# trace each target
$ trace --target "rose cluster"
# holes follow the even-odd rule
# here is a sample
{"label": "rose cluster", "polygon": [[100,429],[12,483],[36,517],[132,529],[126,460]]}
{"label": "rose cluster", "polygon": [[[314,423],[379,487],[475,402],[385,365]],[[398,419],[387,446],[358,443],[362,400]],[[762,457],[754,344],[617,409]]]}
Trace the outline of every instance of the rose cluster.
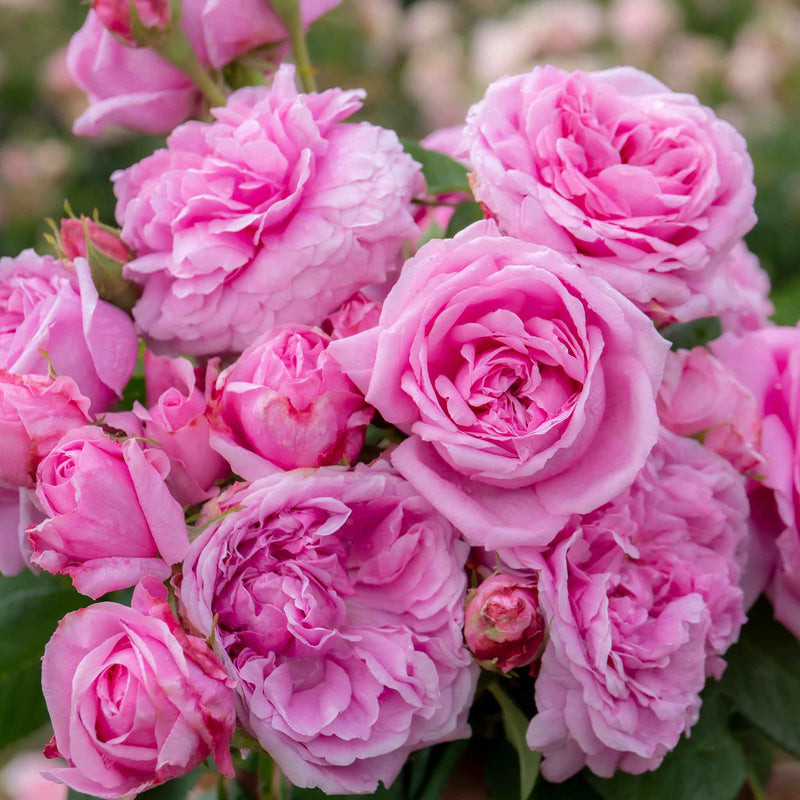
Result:
{"label": "rose cluster", "polygon": [[[173,2],[96,2],[70,49],[71,66],[92,102],[76,129],[89,134],[110,123],[170,132],[165,148],[113,176],[119,231],[90,220],[65,220],[55,241],[58,259],[26,253],[0,261],[0,570],[11,575],[27,566],[70,577],[77,591],[99,602],[64,618],[43,655],[43,686],[55,734],[46,755],[67,761],[47,776],[99,797],[123,798],[185,774],[212,755],[222,774],[233,776],[230,750],[237,724],[295,785],[362,794],[392,783],[413,750],[471,735],[467,722],[480,670],[522,673],[533,682],[528,746],[543,753],[546,779],[562,781],[586,766],[600,776],[655,769],[697,720],[705,681],[720,676],[752,601],[767,588],[780,620],[800,637],[800,546],[796,460],[800,333],[769,324],[768,281],[740,239],[754,223],[752,169],[742,137],[705,107],[633,69],[571,74],[549,67],[493,84],[460,128],[425,140],[467,166],[471,183],[436,196],[393,132],[348,118],[362,106],[359,90],[298,91],[295,68],[281,65],[269,84],[223,93],[224,68],[247,51],[280,59],[287,39],[336,2],[302,2],[302,18],[285,14],[286,4],[185,0],[179,19]],[[719,315],[726,333],[709,347],[671,350],[664,325]],[[451,206],[478,200],[486,217],[454,235],[421,244],[424,226],[452,223]],[[109,592],[132,588],[131,606],[102,599]],[[213,109],[205,121],[185,120],[201,106],[201,92]]]}

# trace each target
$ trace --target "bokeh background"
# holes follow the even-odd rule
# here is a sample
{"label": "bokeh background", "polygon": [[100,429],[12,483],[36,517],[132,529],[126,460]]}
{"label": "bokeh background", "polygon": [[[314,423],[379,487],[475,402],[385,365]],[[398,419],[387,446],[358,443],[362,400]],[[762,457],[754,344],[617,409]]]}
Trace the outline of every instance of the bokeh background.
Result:
{"label": "bokeh background", "polygon": [[[462,122],[466,111],[493,79],[543,63],[589,70],[626,63],[647,69],[675,90],[693,92],[739,129],[748,140],[756,171],[758,225],[747,239],[773,280],[778,323],[794,324],[800,315],[800,4],[796,0],[347,0],[312,28],[311,52],[323,86],[365,87],[370,95],[362,116],[411,137],[421,137],[433,129]],[[113,197],[108,179],[114,169],[126,166],[152,151],[160,141],[118,133],[87,141],[70,136],[71,123],[85,102],[65,71],[64,47],[85,16],[87,6],[78,0],[0,0],[0,255],[14,255],[24,247],[43,246],[44,217],[59,215],[66,197],[76,212],[89,213],[96,207],[107,222],[113,220]]]}

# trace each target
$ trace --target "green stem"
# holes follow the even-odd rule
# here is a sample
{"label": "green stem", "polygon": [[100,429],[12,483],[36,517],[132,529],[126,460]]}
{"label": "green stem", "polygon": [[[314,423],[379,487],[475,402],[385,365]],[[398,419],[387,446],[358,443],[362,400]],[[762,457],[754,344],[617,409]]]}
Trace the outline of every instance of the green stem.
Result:
{"label": "green stem", "polygon": [[196,60],[192,63],[188,63],[177,66],[197,85],[212,108],[220,107],[224,107],[227,102],[225,95],[202,66]]}
{"label": "green stem", "polygon": [[300,9],[300,3],[296,0],[289,0],[280,14],[288,31],[296,65],[303,89],[307,93],[316,92],[317,88],[314,70],[311,61]]}

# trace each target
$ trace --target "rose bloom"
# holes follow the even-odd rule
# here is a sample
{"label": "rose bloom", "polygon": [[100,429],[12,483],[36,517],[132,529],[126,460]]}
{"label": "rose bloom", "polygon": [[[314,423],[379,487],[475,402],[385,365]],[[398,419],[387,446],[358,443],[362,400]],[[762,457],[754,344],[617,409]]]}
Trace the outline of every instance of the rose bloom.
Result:
{"label": "rose bloom", "polygon": [[[130,29],[129,3],[121,0],[95,0],[95,10],[90,11],[82,28],[71,39],[67,53],[67,65],[74,82],[88,94],[89,106],[75,123],[74,132],[79,135],[97,136],[107,125],[115,125],[150,134],[166,134],[200,110],[201,94],[190,78],[151,49],[129,47],[117,36],[125,37]],[[270,43],[284,42],[287,38],[286,30],[267,0],[183,0],[181,26],[202,65],[218,69],[252,49]],[[301,11],[305,26],[338,4],[341,0],[301,0]],[[141,12],[149,4],[154,12],[142,15],[143,21],[156,26],[166,19],[161,0],[138,0],[137,9]],[[278,58],[287,51],[285,46],[270,51]]]}
{"label": "rose bloom", "polygon": [[396,468],[474,544],[494,549],[511,544],[546,544],[573,513],[593,511],[631,484],[659,435],[655,398],[668,346],[642,312],[599,279],[591,278],[553,250],[500,236],[494,223],[479,221],[451,240],[429,242],[407,264],[385,302],[378,327],[330,344],[329,351],[384,418],[412,436],[391,455]]}
{"label": "rose bloom", "polygon": [[33,549],[32,562],[50,572],[69,575],[78,591],[95,599],[108,592],[133,586],[143,576],[152,575],[163,581],[171,575],[171,565],[181,562],[188,548],[188,537],[182,508],[171,496],[164,480],[169,470],[169,460],[163,452],[144,448],[136,438],[120,442],[96,427],[83,427],[69,432],[39,465],[36,488],[37,499],[48,519],[27,532]]}
{"label": "rose bloom", "polygon": [[736,377],[732,371],[702,346],[689,350],[679,350],[668,355],[663,379],[658,396],[659,417],[666,428],[676,434],[699,438],[705,446],[727,459],[741,472],[757,471],[764,458],[760,455],[761,437],[761,416],[753,395]]}
{"label": "rose bloom", "polygon": [[776,617],[800,639],[800,522],[797,511],[800,500],[800,476],[797,433],[800,415],[797,393],[800,386],[800,330],[796,327],[775,327],[747,333],[739,337],[729,333],[712,343],[714,353],[754,395],[757,407],[763,417],[761,451],[766,461],[758,467],[760,483],[751,483],[750,490],[754,526],[776,542],[778,563],[769,590]]}
{"label": "rose bloom", "polygon": [[546,550],[521,549],[503,556],[537,569],[539,596],[545,618],[550,620],[549,637],[536,683],[536,713],[527,733],[528,746],[543,753],[542,773],[550,781],[562,781],[586,766],[599,776],[610,777],[616,769],[634,773],[655,769],[697,720],[701,703],[700,693],[708,676],[720,677],[725,665],[721,655],[735,642],[745,618],[739,579],[748,512],[744,481],[727,462],[694,441],[665,432],[633,486],[601,509],[570,523]]}
{"label": "rose bloom", "polygon": [[49,770],[44,776],[94,797],[113,799],[132,796],[189,772],[213,754],[217,768],[228,777],[234,776],[229,747],[236,724],[232,684],[210,647],[200,638],[186,635],[177,623],[168,604],[166,588],[154,578],[144,578],[135,589],[131,608],[115,603],[101,602],[65,616],[45,649],[42,666],[42,687],[55,734],[44,753],[51,758],[62,756],[69,766]]}
{"label": "rose bloom", "polygon": [[218,379],[211,402],[213,428],[211,446],[227,459],[235,473],[247,479],[253,479],[278,470],[355,462],[361,450],[367,426],[374,412],[326,349],[331,340],[319,330],[300,326],[286,326],[275,329],[256,340]]}
{"label": "rose bloom", "polygon": [[660,322],[691,319],[717,313],[706,292],[729,250],[755,224],[753,170],[743,137],[692,96],[673,92],[648,74],[626,67],[591,73],[569,73],[550,66],[495,82],[469,114],[463,140],[473,171],[475,197],[486,205],[504,233],[551,247],[571,255],[585,270],[606,280]]}
{"label": "rose bloom", "polygon": [[535,658],[544,638],[545,624],[539,609],[536,582],[531,579],[512,575],[498,574],[490,577],[481,583],[469,599],[465,614],[465,638],[469,648],[476,658],[490,668],[495,666],[504,672],[531,664]]}
{"label": "rose bloom", "polygon": [[412,750],[470,735],[466,721],[478,673],[462,641],[467,546],[444,519],[383,461],[351,471],[334,466],[277,474],[230,490],[208,504],[206,531],[192,543],[178,591],[182,612],[202,636],[213,632],[230,675],[237,678],[238,718],[296,786],[319,786],[325,793],[373,793],[379,780],[389,786]]}
{"label": "rose bloom", "polygon": [[74,381],[66,377],[52,378],[46,375],[17,375],[0,368],[0,451],[3,455],[0,461],[0,482],[11,486],[32,488],[39,463],[65,433],[90,422],[88,399],[82,395]]}
{"label": "rose bloom", "polygon": [[758,258],[749,250],[744,242],[738,242],[728,254],[708,292],[712,300],[712,308],[717,310],[724,331],[743,333],[750,330],[757,330],[770,325],[769,319],[774,313],[775,309],[769,298],[771,287],[769,276],[760,265]]}
{"label": "rose bloom", "polygon": [[214,109],[214,123],[186,123],[171,134],[166,149],[113,176],[123,239],[140,257],[126,266],[126,276],[142,284],[144,294],[133,310],[137,324],[155,347],[198,355],[243,351],[258,335],[281,323],[318,324],[333,310],[366,284],[381,284],[398,265],[404,241],[418,232],[409,210],[410,199],[424,189],[419,167],[403,150],[395,133],[367,124],[342,122],[360,107],[363,92],[334,89],[318,94],[299,94],[294,85],[294,67],[283,66],[271,88],[247,88],[234,93],[224,109]]}
{"label": "rose bloom", "polygon": [[133,371],[138,355],[138,341],[130,318],[121,310],[99,299],[87,262],[82,258],[74,259],[74,271],[67,270],[63,263],[28,250],[13,258],[0,258],[0,366],[16,374],[47,374],[51,365],[58,375],[70,376],[76,382],[82,394],[89,398],[93,414],[101,413],[109,408],[122,393]]}
{"label": "rose bloom", "polygon": [[207,380],[212,380],[216,373],[214,369],[196,368],[185,358],[161,358],[145,350],[144,362],[148,409],[135,403],[134,412],[141,423],[143,436],[157,443],[157,447],[169,457],[170,469],[165,481],[175,499],[182,505],[192,505],[205,501],[218,492],[214,485],[229,476],[230,470],[225,460],[210,447],[211,426],[207,415]]}

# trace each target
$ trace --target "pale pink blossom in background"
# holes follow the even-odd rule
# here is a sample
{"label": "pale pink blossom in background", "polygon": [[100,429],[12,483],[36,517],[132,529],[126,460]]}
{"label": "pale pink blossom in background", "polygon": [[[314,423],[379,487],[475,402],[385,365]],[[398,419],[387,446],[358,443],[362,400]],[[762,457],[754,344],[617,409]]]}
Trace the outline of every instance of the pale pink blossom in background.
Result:
{"label": "pale pink blossom in background", "polygon": [[24,751],[17,754],[6,764],[0,770],[0,794],[4,794],[11,800],[67,800],[68,786],[50,781],[40,774],[52,765],[42,754],[34,752]]}

